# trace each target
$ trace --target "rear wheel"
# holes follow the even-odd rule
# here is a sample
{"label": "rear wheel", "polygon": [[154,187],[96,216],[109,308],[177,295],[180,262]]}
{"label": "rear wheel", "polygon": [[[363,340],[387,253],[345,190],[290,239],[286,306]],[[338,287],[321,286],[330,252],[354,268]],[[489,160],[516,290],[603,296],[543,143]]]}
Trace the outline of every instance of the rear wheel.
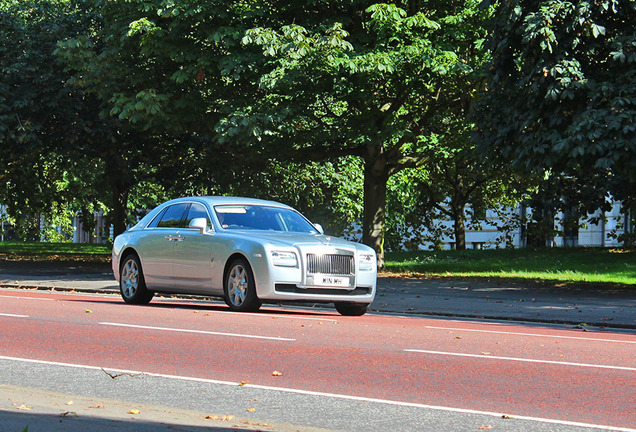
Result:
{"label": "rear wheel", "polygon": [[256,294],[255,281],[251,268],[245,259],[239,258],[231,263],[226,273],[224,286],[225,300],[229,307],[235,311],[256,311],[260,308],[261,303]]}
{"label": "rear wheel", "polygon": [[148,304],[154,296],[153,292],[147,290],[139,258],[133,254],[129,254],[124,257],[120,270],[120,292],[123,299],[126,303],[133,304]]}
{"label": "rear wheel", "polygon": [[336,309],[342,316],[361,316],[366,313],[368,308],[368,304],[354,303],[347,303],[339,302],[335,304]]}

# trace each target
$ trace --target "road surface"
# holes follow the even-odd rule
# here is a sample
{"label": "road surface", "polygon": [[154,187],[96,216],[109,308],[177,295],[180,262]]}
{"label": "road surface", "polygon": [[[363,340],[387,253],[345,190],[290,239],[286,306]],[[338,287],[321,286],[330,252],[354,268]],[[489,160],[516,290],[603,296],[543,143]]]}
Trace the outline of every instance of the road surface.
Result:
{"label": "road surface", "polygon": [[[0,405],[0,432],[16,431],[22,416],[34,415],[28,397],[38,402],[57,423],[105,420],[99,405],[119,408],[121,421],[157,428],[148,418],[142,422],[141,406],[146,413],[164,406],[186,411],[201,424],[269,430],[412,430],[636,430],[636,334],[627,332],[594,332],[526,324],[503,324],[456,320],[376,315],[343,318],[334,312],[270,307],[253,314],[231,312],[221,303],[158,299],[149,306],[128,306],[115,296],[70,294],[0,289],[0,389],[4,405]],[[157,421],[170,425],[171,419],[157,414]],[[66,406],[70,397],[79,402]],[[14,429],[2,429],[3,421]]]}

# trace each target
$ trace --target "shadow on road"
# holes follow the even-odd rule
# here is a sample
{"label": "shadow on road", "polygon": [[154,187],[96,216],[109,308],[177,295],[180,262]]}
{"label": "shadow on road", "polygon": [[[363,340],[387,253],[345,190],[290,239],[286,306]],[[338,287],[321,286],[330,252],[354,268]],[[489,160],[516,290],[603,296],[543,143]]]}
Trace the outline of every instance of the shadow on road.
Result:
{"label": "shadow on road", "polygon": [[[215,302],[213,300],[197,299],[200,303],[185,303],[184,300],[176,300],[172,301],[160,298],[146,305],[133,305],[136,307],[141,307],[163,309],[171,309],[196,310],[214,312],[247,314],[244,312],[236,312],[231,310],[226,306],[218,301],[211,304],[203,303],[207,301]],[[269,308],[266,305],[256,312],[252,312],[252,314],[260,314],[265,315],[270,314],[294,316],[335,317],[342,317],[334,310],[333,312],[326,310],[295,309]],[[134,306],[127,304],[121,300],[94,300],[82,298],[84,299],[69,299],[64,301],[72,302],[102,304],[114,304],[129,308]],[[292,303],[287,306],[293,306]]]}
{"label": "shadow on road", "polygon": [[156,421],[141,420],[136,418],[126,419],[110,419],[97,417],[79,416],[70,412],[64,415],[60,414],[46,414],[0,411],[0,432],[80,432],[89,431],[112,432],[169,432],[182,431],[195,432],[212,431],[225,432],[235,431],[239,428],[244,428],[237,424],[228,421],[228,427],[214,426],[215,421],[211,420],[210,426],[195,426]]}

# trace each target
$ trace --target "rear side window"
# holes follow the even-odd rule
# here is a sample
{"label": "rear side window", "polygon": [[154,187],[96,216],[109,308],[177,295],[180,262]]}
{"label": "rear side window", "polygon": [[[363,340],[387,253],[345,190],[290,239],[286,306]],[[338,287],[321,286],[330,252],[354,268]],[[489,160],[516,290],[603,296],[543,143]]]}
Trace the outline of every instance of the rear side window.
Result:
{"label": "rear side window", "polygon": [[155,226],[159,228],[179,228],[181,225],[181,220],[183,219],[184,213],[188,205],[186,202],[182,204],[175,204],[168,207],[162,214],[158,219],[157,222],[153,221],[151,226]]}

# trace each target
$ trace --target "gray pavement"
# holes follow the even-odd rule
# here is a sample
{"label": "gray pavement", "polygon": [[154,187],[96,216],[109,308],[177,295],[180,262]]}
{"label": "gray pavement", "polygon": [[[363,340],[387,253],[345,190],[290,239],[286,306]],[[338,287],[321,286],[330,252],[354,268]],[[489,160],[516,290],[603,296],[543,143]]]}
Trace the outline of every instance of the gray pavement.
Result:
{"label": "gray pavement", "polygon": [[[581,327],[636,328],[636,287],[620,288],[605,288],[554,286],[547,286],[481,281],[379,277],[376,300],[369,309],[373,312],[414,315],[425,315],[485,319],[567,324]],[[0,260],[0,287],[115,294],[120,292],[107,263],[37,262]]]}

